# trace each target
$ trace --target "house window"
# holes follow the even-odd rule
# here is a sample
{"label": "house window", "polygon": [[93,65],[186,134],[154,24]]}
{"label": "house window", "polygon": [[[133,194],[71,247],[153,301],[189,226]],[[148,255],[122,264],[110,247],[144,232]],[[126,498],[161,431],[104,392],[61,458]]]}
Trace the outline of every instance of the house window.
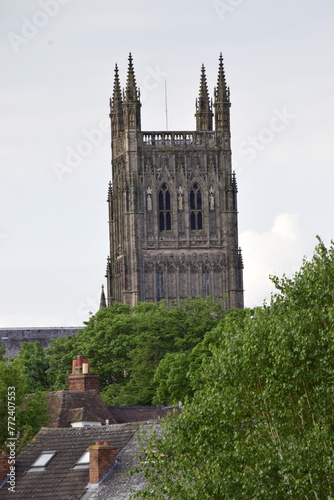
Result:
{"label": "house window", "polygon": [[203,226],[202,198],[201,192],[197,183],[195,183],[192,188],[190,195],[190,226],[191,230],[202,230]]}
{"label": "house window", "polygon": [[44,451],[46,452],[42,452],[40,456],[34,462],[28,472],[33,471],[43,471],[46,469],[45,468],[56,454],[56,451]]}
{"label": "house window", "polygon": [[168,189],[166,184],[164,183],[161,188],[159,192],[158,202],[159,210],[159,227],[160,231],[171,230],[171,200],[170,193]]}
{"label": "house window", "polygon": [[89,450],[86,450],[81,456],[76,463],[74,467],[74,469],[85,469],[89,467],[90,458],[90,454]]}

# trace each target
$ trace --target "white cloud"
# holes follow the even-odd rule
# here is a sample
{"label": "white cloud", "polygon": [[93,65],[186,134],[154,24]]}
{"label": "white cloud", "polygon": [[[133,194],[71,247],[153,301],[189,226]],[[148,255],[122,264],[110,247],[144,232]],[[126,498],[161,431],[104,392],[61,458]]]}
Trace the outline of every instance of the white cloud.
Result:
{"label": "white cloud", "polygon": [[299,224],[299,215],[295,214],[284,213],[277,216],[274,221],[270,232],[277,234],[283,239],[295,241],[297,242],[301,236],[301,232]]}
{"label": "white cloud", "polygon": [[254,230],[246,230],[240,234],[240,241],[243,252],[244,264],[245,267],[244,272],[245,306],[250,307],[258,305],[262,305],[264,299],[269,299],[274,287],[269,278],[270,275],[291,275],[300,267],[305,250],[305,238],[300,223],[298,214],[283,213],[276,216],[270,229],[264,233],[260,233]]}

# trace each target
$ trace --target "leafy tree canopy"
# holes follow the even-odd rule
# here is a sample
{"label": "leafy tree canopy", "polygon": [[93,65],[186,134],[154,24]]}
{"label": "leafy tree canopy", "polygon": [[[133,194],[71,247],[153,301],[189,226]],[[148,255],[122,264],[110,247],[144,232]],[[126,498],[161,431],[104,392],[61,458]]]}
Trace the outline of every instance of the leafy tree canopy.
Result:
{"label": "leafy tree canopy", "polygon": [[20,350],[18,354],[18,359],[22,361],[23,370],[25,377],[27,389],[31,393],[36,391],[49,389],[50,384],[47,372],[49,365],[45,352],[41,346],[40,341],[34,342],[22,342],[20,346]]}
{"label": "leafy tree canopy", "polygon": [[[50,366],[48,374],[52,377],[54,389],[66,388],[67,375],[71,372],[71,362],[79,353],[90,360],[92,371],[99,374],[101,378],[102,395],[108,404],[121,405],[151,405],[158,383],[154,379],[155,371],[165,355],[172,353],[189,353],[204,337],[205,333],[213,328],[226,313],[221,303],[214,298],[185,299],[179,306],[168,308],[164,302],[154,303],[141,303],[134,307],[116,303],[111,307],[102,309],[89,319],[85,328],[74,337],[64,337],[53,341],[46,355]],[[166,396],[169,402],[175,399],[173,394]]]}
{"label": "leafy tree canopy", "polygon": [[21,360],[16,359],[7,364],[3,361],[0,361],[0,449],[6,450],[10,437],[16,437],[16,452],[19,452],[39,430],[41,426],[47,424],[47,414],[45,398],[45,393],[37,392],[34,394],[29,394],[29,387],[27,386],[23,364]]}
{"label": "leafy tree canopy", "polygon": [[[207,345],[200,344],[196,349],[202,349],[203,355],[198,367],[189,378],[194,394],[180,415],[176,415],[164,422],[161,436],[146,436],[145,447],[147,454],[139,468],[147,480],[147,486],[135,498],[193,500],[256,499],[271,500],[334,499],[334,414],[333,410],[334,400],[334,249],[333,242],[328,249],[320,240],[310,261],[304,260],[301,269],[293,277],[273,278],[278,292],[272,296],[270,304],[251,311],[233,311],[225,317],[215,329],[206,336]],[[186,364],[184,359],[171,358],[171,370],[162,364],[159,368],[166,379],[171,378],[170,387],[179,377],[176,367]]]}

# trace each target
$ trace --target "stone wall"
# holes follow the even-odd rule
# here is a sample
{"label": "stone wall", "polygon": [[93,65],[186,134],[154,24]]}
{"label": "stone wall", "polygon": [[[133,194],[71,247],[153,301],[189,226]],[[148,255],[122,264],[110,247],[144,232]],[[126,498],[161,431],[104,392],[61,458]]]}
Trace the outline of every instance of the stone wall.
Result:
{"label": "stone wall", "polygon": [[0,328],[0,342],[6,347],[6,357],[11,358],[16,357],[22,342],[31,342],[40,341],[42,348],[48,348],[52,339],[56,339],[60,337],[70,335],[74,336],[76,332],[83,329],[85,327],[48,327],[44,328]]}

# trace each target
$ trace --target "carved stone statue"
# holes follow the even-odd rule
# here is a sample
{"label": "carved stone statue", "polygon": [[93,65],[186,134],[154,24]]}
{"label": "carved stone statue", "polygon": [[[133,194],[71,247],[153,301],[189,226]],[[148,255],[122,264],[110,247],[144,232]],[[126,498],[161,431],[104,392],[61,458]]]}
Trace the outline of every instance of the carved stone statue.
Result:
{"label": "carved stone statue", "polygon": [[178,208],[179,210],[183,210],[184,209],[183,202],[183,196],[184,192],[182,186],[179,186],[178,191]]}
{"label": "carved stone statue", "polygon": [[147,189],[147,209],[150,213],[152,210],[152,188],[149,186]]}
{"label": "carved stone statue", "polygon": [[214,190],[212,186],[211,186],[209,190],[209,209],[213,211],[215,208],[215,203]]}

